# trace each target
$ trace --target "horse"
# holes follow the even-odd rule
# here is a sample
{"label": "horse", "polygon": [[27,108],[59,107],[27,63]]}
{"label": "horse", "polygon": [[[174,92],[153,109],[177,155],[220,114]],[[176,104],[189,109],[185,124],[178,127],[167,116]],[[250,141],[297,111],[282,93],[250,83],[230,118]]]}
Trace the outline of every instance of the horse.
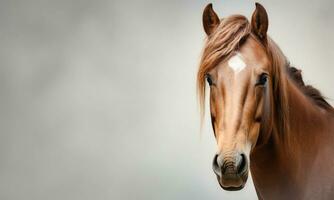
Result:
{"label": "horse", "polygon": [[225,190],[231,191],[240,190],[244,187],[250,171],[258,198],[263,199],[334,199],[334,110],[317,89],[304,83],[300,70],[292,66],[278,46],[267,33],[269,23],[267,11],[261,4],[255,2],[255,9],[249,22],[245,16],[239,15],[233,15],[220,19],[213,9],[212,4],[208,4],[203,11],[202,22],[206,35],[206,39],[197,75],[197,86],[202,120],[203,120],[206,90],[209,86],[209,99],[211,122],[218,149],[213,160],[212,167],[220,186]]}

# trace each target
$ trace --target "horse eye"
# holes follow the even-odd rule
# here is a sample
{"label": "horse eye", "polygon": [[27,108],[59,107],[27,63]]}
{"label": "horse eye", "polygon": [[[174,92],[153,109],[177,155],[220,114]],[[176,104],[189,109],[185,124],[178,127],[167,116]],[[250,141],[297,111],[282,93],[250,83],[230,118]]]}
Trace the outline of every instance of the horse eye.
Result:
{"label": "horse eye", "polygon": [[209,85],[211,86],[213,83],[211,76],[208,74],[206,75],[206,79]]}
{"label": "horse eye", "polygon": [[256,86],[261,85],[259,86],[264,86],[267,82],[268,78],[268,74],[264,73],[262,73],[259,77],[257,81]]}

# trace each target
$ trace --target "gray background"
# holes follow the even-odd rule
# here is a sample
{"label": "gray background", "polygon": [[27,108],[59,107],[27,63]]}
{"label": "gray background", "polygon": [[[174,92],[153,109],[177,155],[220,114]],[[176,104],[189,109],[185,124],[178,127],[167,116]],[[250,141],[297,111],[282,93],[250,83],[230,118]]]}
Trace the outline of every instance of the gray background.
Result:
{"label": "gray background", "polygon": [[[202,11],[208,1],[119,1],[57,0],[52,1],[12,0],[1,0],[0,5],[0,162],[0,200],[16,199],[35,200],[60,199],[64,200],[107,199],[167,199],[257,199],[251,181],[247,182],[246,188],[239,192],[227,192],[220,189],[211,168],[211,160],[217,147],[207,118],[201,135],[199,131],[199,119],[195,88],[195,78],[201,51],[205,37],[201,22]],[[306,81],[317,87],[329,98],[334,98],[333,80],[334,36],[333,0],[320,0],[297,1],[281,0],[277,1],[261,1],[268,11],[270,19],[269,33],[293,63],[303,70]],[[254,7],[254,2],[242,0],[213,1],[215,10],[223,17],[237,12],[250,17]]]}

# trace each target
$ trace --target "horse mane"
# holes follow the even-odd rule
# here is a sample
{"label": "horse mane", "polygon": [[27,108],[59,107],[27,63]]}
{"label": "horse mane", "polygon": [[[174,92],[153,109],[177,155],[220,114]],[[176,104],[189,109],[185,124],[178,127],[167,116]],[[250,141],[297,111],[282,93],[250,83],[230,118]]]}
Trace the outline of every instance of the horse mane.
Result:
{"label": "horse mane", "polygon": [[333,107],[329,104],[319,90],[310,85],[305,85],[301,72],[302,71],[296,68],[297,67],[291,66],[290,64],[287,66],[290,78],[296,83],[304,94],[314,101],[314,103],[325,110],[334,111]]}

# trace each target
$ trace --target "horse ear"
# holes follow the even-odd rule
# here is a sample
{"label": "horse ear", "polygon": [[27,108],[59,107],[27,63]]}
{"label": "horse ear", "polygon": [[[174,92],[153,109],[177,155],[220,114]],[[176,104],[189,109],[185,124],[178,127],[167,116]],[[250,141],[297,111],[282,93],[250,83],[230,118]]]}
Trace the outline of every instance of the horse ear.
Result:
{"label": "horse ear", "polygon": [[220,21],[217,15],[213,9],[212,6],[212,5],[210,2],[205,8],[203,12],[202,20],[203,22],[203,26],[205,31],[208,36],[211,35],[218,26],[220,23]]}
{"label": "horse ear", "polygon": [[265,9],[261,4],[255,2],[256,8],[252,16],[251,23],[252,28],[252,32],[261,40],[265,40],[267,36],[268,24],[268,17],[267,13]]}

